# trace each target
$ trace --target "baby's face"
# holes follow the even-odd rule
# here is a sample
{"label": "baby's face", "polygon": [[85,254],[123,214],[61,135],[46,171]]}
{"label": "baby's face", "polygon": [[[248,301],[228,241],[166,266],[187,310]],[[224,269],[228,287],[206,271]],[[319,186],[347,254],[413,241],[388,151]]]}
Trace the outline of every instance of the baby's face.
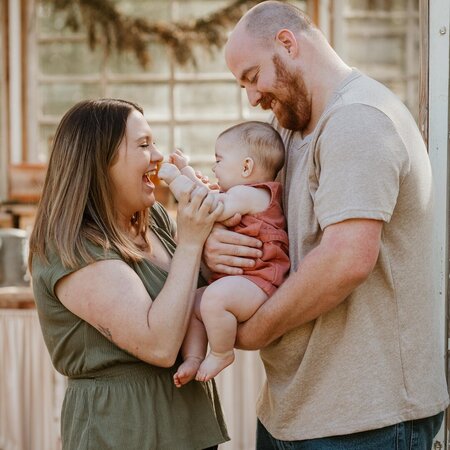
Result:
{"label": "baby's face", "polygon": [[216,161],[212,168],[222,191],[226,191],[232,187],[238,185],[243,184],[247,181],[242,175],[243,165],[247,155],[244,147],[240,146],[237,140],[233,140],[226,137],[222,137],[217,140],[215,148]]}

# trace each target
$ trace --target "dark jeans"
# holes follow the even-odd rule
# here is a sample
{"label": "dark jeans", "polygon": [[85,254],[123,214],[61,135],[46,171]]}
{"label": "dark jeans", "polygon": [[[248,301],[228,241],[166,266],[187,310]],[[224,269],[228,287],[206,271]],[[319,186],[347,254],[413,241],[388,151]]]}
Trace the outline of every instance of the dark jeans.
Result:
{"label": "dark jeans", "polygon": [[257,438],[256,449],[259,450],[431,450],[433,439],[439,430],[442,423],[444,413],[442,412],[432,417],[404,422],[383,428],[369,431],[346,435],[298,441],[283,441],[273,438],[263,425],[258,421],[257,428]]}

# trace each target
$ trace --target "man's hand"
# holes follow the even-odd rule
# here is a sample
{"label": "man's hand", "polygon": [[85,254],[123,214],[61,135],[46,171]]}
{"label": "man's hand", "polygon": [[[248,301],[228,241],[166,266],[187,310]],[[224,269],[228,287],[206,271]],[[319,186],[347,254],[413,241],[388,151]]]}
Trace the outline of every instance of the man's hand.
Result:
{"label": "man's hand", "polygon": [[253,267],[255,263],[254,258],[262,257],[262,252],[259,248],[262,246],[262,242],[257,239],[228,230],[224,225],[219,224],[215,224],[204,246],[204,260],[211,271],[231,275],[239,275],[243,273],[243,268],[249,268]]}

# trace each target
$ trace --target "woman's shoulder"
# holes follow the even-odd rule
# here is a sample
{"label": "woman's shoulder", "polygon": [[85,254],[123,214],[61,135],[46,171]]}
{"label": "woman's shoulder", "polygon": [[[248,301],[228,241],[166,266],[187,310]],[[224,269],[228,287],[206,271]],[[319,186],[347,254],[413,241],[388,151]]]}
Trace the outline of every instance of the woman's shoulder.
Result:
{"label": "woman's shoulder", "polygon": [[33,283],[36,287],[37,285],[46,286],[52,292],[57,281],[67,275],[85,267],[93,262],[104,260],[122,260],[118,252],[111,248],[104,248],[103,246],[93,243],[86,239],[85,242],[85,247],[88,252],[90,259],[89,261],[84,258],[79,256],[75,265],[68,266],[54,246],[47,245],[45,258],[35,254],[32,259],[32,273]]}

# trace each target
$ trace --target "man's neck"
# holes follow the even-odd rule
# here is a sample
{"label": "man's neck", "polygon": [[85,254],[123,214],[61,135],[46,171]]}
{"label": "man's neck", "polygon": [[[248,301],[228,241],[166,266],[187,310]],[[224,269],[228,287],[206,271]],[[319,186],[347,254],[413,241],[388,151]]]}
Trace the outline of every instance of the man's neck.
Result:
{"label": "man's neck", "polygon": [[333,95],[337,89],[347,77],[351,74],[352,70],[349,66],[341,66],[333,71],[333,77],[328,77],[325,83],[321,83],[315,86],[315,88],[312,93],[312,99],[311,118],[306,128],[302,132],[303,138],[313,132]]}

